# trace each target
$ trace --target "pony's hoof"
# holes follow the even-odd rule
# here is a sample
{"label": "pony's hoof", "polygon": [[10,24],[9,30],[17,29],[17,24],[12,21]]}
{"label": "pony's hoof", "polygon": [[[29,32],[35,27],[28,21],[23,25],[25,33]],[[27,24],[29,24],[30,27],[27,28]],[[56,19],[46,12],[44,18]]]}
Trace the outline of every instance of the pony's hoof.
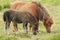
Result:
{"label": "pony's hoof", "polygon": [[37,33],[33,33],[33,35],[37,35]]}
{"label": "pony's hoof", "polygon": [[49,33],[51,33],[51,31],[46,31]]}

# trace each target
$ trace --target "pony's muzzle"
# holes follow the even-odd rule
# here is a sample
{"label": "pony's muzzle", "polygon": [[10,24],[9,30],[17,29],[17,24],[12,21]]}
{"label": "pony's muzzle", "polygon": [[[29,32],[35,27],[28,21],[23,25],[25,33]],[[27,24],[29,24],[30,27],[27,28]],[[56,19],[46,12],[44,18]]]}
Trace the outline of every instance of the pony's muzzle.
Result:
{"label": "pony's muzzle", "polygon": [[33,35],[37,35],[37,33],[35,32],[33,32]]}
{"label": "pony's muzzle", "polygon": [[50,29],[48,32],[47,30],[47,33],[51,33]]}

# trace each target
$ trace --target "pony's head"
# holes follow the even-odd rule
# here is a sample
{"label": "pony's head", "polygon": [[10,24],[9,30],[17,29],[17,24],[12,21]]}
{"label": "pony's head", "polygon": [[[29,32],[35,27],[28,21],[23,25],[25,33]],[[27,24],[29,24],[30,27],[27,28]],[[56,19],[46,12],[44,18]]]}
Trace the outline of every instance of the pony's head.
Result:
{"label": "pony's head", "polygon": [[53,22],[52,18],[48,17],[43,19],[44,20],[43,23],[48,33],[52,32],[51,31],[51,29]]}

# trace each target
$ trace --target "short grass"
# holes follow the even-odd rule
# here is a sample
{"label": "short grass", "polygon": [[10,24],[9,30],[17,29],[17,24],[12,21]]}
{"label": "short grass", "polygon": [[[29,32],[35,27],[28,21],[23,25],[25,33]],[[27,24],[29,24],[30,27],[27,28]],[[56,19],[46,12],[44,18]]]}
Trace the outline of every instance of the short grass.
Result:
{"label": "short grass", "polygon": [[[43,22],[39,23],[39,31],[40,31],[36,36],[31,33],[27,34],[26,34],[23,32],[21,31],[23,30],[22,27],[23,29],[22,24],[18,24],[19,30],[17,35],[14,35],[13,30],[12,32],[13,28],[13,27],[12,23],[9,30],[10,34],[11,35],[6,35],[4,32],[4,27],[3,16],[3,12],[7,9],[5,9],[1,11],[0,12],[0,40],[60,40],[60,0],[52,0],[54,1],[50,0],[45,0],[47,1],[43,0],[37,0],[40,1],[45,7],[46,5],[46,7],[49,11],[50,14],[54,21],[54,23],[51,30],[53,31],[50,33],[50,34],[46,32],[45,28],[42,23]],[[1,5],[2,5],[1,2],[3,2],[3,0],[0,0],[0,6]],[[10,2],[10,1],[9,0],[9,2]],[[4,4],[5,4],[5,3],[4,2]],[[2,7],[0,7],[0,8],[1,8]]]}

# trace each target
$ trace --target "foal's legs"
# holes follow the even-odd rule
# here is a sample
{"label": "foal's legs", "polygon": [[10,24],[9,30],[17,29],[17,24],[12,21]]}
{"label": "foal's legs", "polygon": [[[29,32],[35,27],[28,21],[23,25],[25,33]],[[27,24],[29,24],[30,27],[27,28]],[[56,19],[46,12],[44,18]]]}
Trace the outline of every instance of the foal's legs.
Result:
{"label": "foal's legs", "polygon": [[28,31],[27,24],[29,24],[25,22],[24,24],[23,22],[23,27],[26,33],[28,33]]}
{"label": "foal's legs", "polygon": [[32,25],[30,24],[29,29],[31,32],[32,26]]}
{"label": "foal's legs", "polygon": [[6,21],[5,24],[5,33],[8,34],[9,34],[8,29],[9,31],[10,24],[11,23]]}
{"label": "foal's legs", "polygon": [[18,30],[18,28],[17,23],[14,22],[13,24],[14,28],[13,33],[14,31],[15,35]]}

